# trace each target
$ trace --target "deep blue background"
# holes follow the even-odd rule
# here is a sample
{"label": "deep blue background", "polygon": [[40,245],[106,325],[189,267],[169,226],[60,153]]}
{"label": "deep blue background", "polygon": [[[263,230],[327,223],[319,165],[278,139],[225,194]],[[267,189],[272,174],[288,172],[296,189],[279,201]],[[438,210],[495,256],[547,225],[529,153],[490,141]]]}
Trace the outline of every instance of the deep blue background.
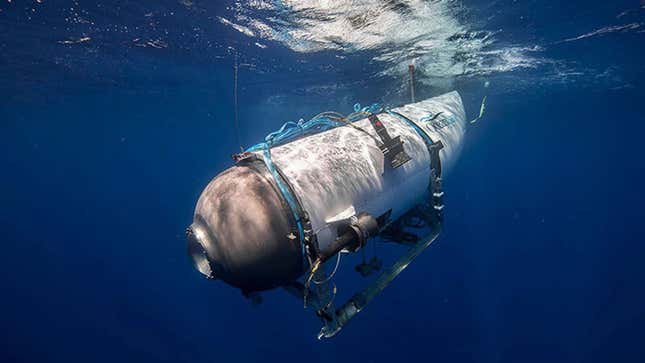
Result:
{"label": "deep blue background", "polygon": [[[645,199],[643,88],[643,34],[620,34],[548,48],[549,56],[594,69],[612,68],[621,82],[616,85],[588,78],[561,85],[535,81],[535,86],[495,90],[522,80],[540,80],[539,70],[493,80],[487,92],[468,81],[457,82],[470,114],[475,115],[482,92],[490,93],[486,118],[467,131],[462,158],[446,178],[446,226],[444,235],[336,338],[320,342],[314,339],[320,323],[295,300],[280,290],[266,294],[263,305],[254,308],[233,288],[203,279],[191,268],[185,253],[184,231],[201,190],[216,173],[231,165],[229,155],[238,149],[232,124],[232,58],[223,45],[220,59],[187,50],[158,54],[106,45],[97,55],[67,53],[71,63],[51,62],[48,37],[61,38],[28,26],[16,27],[22,15],[4,11],[1,26],[17,35],[3,37],[0,114],[0,190],[2,250],[0,254],[0,361],[32,362],[195,361],[269,361],[286,360],[328,361],[543,362],[645,362],[645,245],[642,233]],[[269,55],[246,50],[246,59],[279,63],[268,73],[240,72],[242,143],[253,143],[282,123],[329,109],[348,112],[354,102],[380,101],[397,80],[373,79],[358,55],[325,72],[317,71],[334,56],[323,53],[295,73],[282,72],[304,58],[276,45]],[[612,19],[633,1],[607,5],[605,1],[578,8],[577,17],[529,1],[522,10],[508,4],[507,16],[493,17],[494,25],[519,30],[507,36],[518,38],[526,24],[513,24],[517,12],[533,17],[531,37],[546,42],[599,27],[598,19]],[[231,44],[246,47],[221,28],[213,37],[233,38]],[[420,97],[433,96],[434,89],[420,88]],[[393,92],[392,105],[405,97]],[[305,84],[325,85],[312,91]]]}

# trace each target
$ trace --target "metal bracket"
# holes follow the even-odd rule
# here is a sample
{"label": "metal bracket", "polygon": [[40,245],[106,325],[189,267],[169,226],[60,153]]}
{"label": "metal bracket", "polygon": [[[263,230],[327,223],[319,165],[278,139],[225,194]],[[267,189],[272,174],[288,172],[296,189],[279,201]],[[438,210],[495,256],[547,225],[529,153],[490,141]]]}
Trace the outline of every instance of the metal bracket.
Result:
{"label": "metal bracket", "polygon": [[398,168],[412,159],[403,149],[403,142],[399,136],[391,138],[387,130],[375,114],[371,114],[368,118],[372,126],[377,133],[382,142],[379,147],[383,153],[386,160],[388,160],[393,168]]}
{"label": "metal bracket", "polygon": [[335,312],[329,320],[323,319],[324,325],[318,335],[318,339],[333,337],[354,317],[361,311],[381,292],[417,257],[438,237],[441,231],[441,225],[437,224],[432,227],[432,232],[410,248],[391,266],[383,271],[376,280],[375,280],[363,290],[353,296]]}
{"label": "metal bracket", "polygon": [[245,152],[236,153],[231,156],[233,160],[236,164],[248,159],[248,160],[252,160],[257,159],[256,155],[250,152],[243,151]]}

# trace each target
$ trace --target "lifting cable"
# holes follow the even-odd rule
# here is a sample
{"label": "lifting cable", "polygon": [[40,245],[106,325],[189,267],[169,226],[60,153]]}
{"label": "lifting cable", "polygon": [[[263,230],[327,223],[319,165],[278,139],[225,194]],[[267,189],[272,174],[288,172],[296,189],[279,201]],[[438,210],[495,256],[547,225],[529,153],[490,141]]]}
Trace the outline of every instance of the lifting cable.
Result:
{"label": "lifting cable", "polygon": [[337,271],[339,267],[341,258],[341,252],[337,252],[337,258],[334,269],[333,270],[328,277],[320,281],[318,281],[312,278],[311,281],[315,284],[319,285],[325,283],[329,281],[333,278]]}
{"label": "lifting cable", "polygon": [[244,148],[242,146],[240,134],[239,120],[238,103],[238,77],[239,69],[238,58],[238,54],[235,50],[234,63],[234,123],[237,140],[241,152],[244,152]]}

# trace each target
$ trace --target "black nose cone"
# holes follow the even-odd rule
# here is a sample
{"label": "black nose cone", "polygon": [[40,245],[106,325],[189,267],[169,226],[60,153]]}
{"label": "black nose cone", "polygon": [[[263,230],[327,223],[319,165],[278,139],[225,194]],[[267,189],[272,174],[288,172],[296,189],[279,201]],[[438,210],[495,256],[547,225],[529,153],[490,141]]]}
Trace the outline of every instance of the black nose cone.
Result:
{"label": "black nose cone", "polygon": [[254,291],[270,289],[290,282],[299,277],[303,270],[302,246],[296,236],[295,223],[288,206],[279,192],[271,175],[261,162],[256,161],[228,169],[212,180],[202,193],[197,204],[193,221],[188,234],[189,254],[197,270],[208,277],[221,279],[229,284],[247,291]]}

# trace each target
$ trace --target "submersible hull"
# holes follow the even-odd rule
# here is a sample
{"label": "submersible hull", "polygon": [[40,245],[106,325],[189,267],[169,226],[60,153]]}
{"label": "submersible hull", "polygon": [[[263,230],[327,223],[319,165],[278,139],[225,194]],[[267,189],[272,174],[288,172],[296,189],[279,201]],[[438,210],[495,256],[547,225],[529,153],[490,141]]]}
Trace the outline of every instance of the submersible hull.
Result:
{"label": "submersible hull", "polygon": [[[307,270],[312,254],[337,253],[335,247],[342,238],[348,221],[360,214],[373,216],[380,221],[397,219],[420,203],[427,196],[431,173],[431,153],[428,146],[428,139],[443,146],[439,152],[440,164],[444,170],[453,164],[460,150],[465,128],[465,113],[460,95],[455,91],[437,97],[387,110],[342,126],[304,137],[271,148],[269,152],[271,163],[266,162],[267,150],[257,150],[217,176],[208,184],[198,200],[189,234],[189,252],[197,269],[207,277],[220,279],[247,292],[263,290],[285,285],[297,279]],[[387,151],[379,141],[383,139],[382,130],[386,130],[390,137],[400,141],[405,159],[395,163],[388,159]],[[303,239],[299,216],[294,214],[293,203],[292,197],[306,217],[307,236]]]}

